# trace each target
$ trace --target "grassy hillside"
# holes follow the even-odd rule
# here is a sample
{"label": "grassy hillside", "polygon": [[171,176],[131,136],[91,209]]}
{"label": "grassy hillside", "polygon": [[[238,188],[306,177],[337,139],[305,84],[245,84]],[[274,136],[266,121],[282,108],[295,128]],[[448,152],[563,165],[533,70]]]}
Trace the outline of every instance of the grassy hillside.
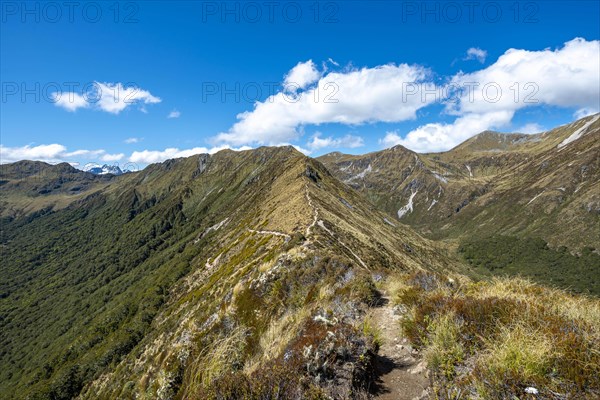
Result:
{"label": "grassy hillside", "polygon": [[[398,146],[385,150],[360,156],[353,156],[334,153],[319,158],[335,176],[365,195],[379,208],[387,212],[394,218],[413,227],[422,234],[434,240],[449,240],[466,246],[475,241],[495,255],[510,249],[505,246],[498,253],[493,250],[500,244],[494,238],[502,236],[524,239],[540,239],[552,249],[556,250],[564,246],[576,259],[589,247],[597,253],[600,249],[600,115],[594,115],[544,133],[531,135],[484,132],[445,153],[417,154]],[[503,273],[514,273],[523,266],[525,274],[546,283],[550,281],[566,288],[595,292],[595,280],[589,280],[587,288],[583,277],[578,284],[568,276],[575,277],[579,272],[567,271],[565,279],[542,278],[542,266],[534,266],[524,258],[512,264],[514,268],[504,268]],[[559,263],[551,267],[557,274],[560,269]]]}
{"label": "grassy hillside", "polygon": [[389,279],[387,287],[395,304],[402,310],[401,329],[424,355],[432,374],[434,398],[446,399],[465,398],[469,399],[482,398],[491,399],[524,398],[554,399],[561,398],[597,398],[600,394],[600,355],[596,349],[600,344],[600,302],[596,299],[573,295],[536,285],[526,280],[504,278],[475,283],[460,277],[418,272]]}
{"label": "grassy hillside", "polygon": [[[290,148],[266,148],[245,152],[224,151],[210,157],[203,155],[152,165],[141,172],[112,178],[108,186],[99,181],[91,194],[64,207],[14,218],[2,225],[2,248],[0,316],[2,340],[0,393],[18,393],[17,398],[71,398],[83,389],[85,398],[124,398],[145,393],[152,397],[163,390],[181,397],[211,389],[204,384],[232,369],[252,364],[257,371],[289,342],[274,348],[260,345],[278,322],[291,341],[316,314],[330,316],[334,306],[347,309],[357,321],[361,311],[362,283],[373,269],[448,268],[455,264],[441,249],[402,227],[390,225],[360,197],[330,176],[323,166]],[[224,341],[223,355],[205,354],[203,349]],[[371,346],[366,342],[358,352],[367,352]],[[229,363],[229,350],[239,357]],[[342,329],[357,329],[353,323]]]}
{"label": "grassy hillside", "polygon": [[66,163],[51,165],[43,162],[25,161],[20,161],[15,163],[0,165],[0,220],[8,222],[20,217],[32,214],[41,213],[64,208],[74,202],[79,201],[100,189],[107,187],[112,183],[115,177],[111,175],[100,176],[78,170]]}
{"label": "grassy hillside", "polygon": [[2,248],[0,320],[2,334],[2,393],[17,392],[23,396],[69,398],[80,390],[84,383],[131,351],[146,333],[154,317],[165,301],[172,286],[191,271],[198,256],[206,252],[210,242],[210,227],[227,218],[241,218],[245,224],[259,224],[253,219],[258,213],[253,204],[261,204],[261,194],[271,178],[260,180],[260,168],[261,158],[269,157],[272,163],[283,163],[294,154],[285,152],[270,154],[266,150],[255,155],[226,153],[212,161],[212,174],[203,174],[201,157],[173,161],[149,167],[141,173],[120,177],[118,183],[59,210],[17,219],[2,226]]}
{"label": "grassy hillside", "polygon": [[[381,306],[383,294],[391,297],[403,319],[396,332],[413,342],[416,357],[425,357],[431,372],[431,395],[448,399],[454,387],[470,398],[522,397],[524,388],[535,384],[544,399],[554,395],[590,398],[600,393],[594,349],[598,347],[598,301],[514,279],[489,280],[488,275],[520,273],[548,284],[589,292],[597,269],[597,254],[586,248],[578,255],[546,246],[544,241],[516,239],[512,236],[491,236],[464,242],[458,255],[443,244],[425,238],[377,208],[358,191],[337,179],[319,162],[288,147],[193,156],[152,165],[142,171],[116,177],[93,177],[64,165],[53,166],[24,163],[3,167],[0,285],[0,399],[290,399],[369,399],[375,394],[380,328],[367,318],[370,308]],[[50,168],[52,184],[27,171]],[[483,279],[478,284],[461,274],[466,271]],[[70,188],[80,185],[85,188],[74,194]],[[541,336],[540,346],[531,338]]]}

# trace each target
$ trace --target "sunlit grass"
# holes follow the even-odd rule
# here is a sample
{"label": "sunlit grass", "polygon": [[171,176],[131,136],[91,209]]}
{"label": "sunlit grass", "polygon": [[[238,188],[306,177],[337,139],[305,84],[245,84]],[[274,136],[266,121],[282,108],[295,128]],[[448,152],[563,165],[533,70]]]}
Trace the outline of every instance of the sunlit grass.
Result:
{"label": "sunlit grass", "polygon": [[522,395],[525,387],[534,386],[543,394],[558,393],[565,396],[590,398],[600,395],[600,339],[598,327],[600,301],[582,296],[576,296],[557,289],[545,288],[523,279],[497,278],[490,281],[457,284],[438,274],[420,272],[401,278],[402,282],[393,284],[395,291],[395,302],[409,308],[406,318],[401,321],[404,332],[418,348],[422,349],[436,380],[436,390],[446,392],[450,388],[458,388],[466,392],[476,392],[484,398],[508,398]]}

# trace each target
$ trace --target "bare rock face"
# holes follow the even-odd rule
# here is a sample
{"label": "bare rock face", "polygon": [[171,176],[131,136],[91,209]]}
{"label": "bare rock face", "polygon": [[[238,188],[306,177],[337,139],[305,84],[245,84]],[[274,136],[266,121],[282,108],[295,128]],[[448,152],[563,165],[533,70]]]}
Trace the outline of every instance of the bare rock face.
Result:
{"label": "bare rock face", "polygon": [[318,341],[302,348],[302,355],[306,370],[317,385],[321,387],[332,399],[350,399],[355,398],[353,394],[361,392],[372,379],[370,375],[375,352],[374,344],[359,332],[346,323],[337,321],[335,317],[328,318],[318,315],[311,324],[307,325],[305,330],[313,333],[323,330],[324,334],[314,336],[321,337]]}
{"label": "bare rock face", "polygon": [[319,174],[312,166],[308,165],[306,168],[305,175],[310,179],[316,183],[318,184],[321,179],[321,177]]}
{"label": "bare rock face", "polygon": [[206,170],[208,162],[210,158],[210,155],[206,154],[202,154],[199,156],[198,167],[198,173],[201,174]]}

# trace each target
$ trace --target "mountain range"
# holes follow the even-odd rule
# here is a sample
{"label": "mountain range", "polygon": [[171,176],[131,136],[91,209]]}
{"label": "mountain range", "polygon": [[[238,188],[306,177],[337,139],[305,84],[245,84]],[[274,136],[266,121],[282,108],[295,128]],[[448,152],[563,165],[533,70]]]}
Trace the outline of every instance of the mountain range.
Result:
{"label": "mountain range", "polygon": [[[597,293],[597,269],[588,270],[587,261],[576,268],[575,281],[565,279],[563,262],[549,267],[545,260],[537,266],[527,258],[537,257],[556,259],[566,252],[585,256],[598,251],[600,240],[600,122],[597,114],[549,131],[532,135],[483,132],[449,151],[442,153],[418,154],[400,146],[360,156],[331,153],[318,158],[336,177],[363,194],[381,209],[414,228],[425,237],[450,243],[469,253],[477,252],[499,254],[512,253],[511,260],[502,265],[495,260],[477,260],[488,265],[482,272],[508,270],[541,279],[547,283],[585,290],[593,285]],[[519,242],[523,249],[516,249],[515,241]]]}
{"label": "mountain range", "polygon": [[[67,399],[348,398],[362,399],[380,396],[385,382],[385,360],[378,354],[389,349],[372,321],[379,321],[375,310],[391,301],[396,315],[406,315],[394,328],[413,345],[410,375],[433,382],[422,395],[439,394],[458,382],[473,393],[516,394],[528,381],[578,396],[600,394],[595,354],[580,367],[569,369],[552,358],[553,375],[542,368],[529,375],[510,374],[511,386],[494,382],[478,366],[491,342],[473,337],[459,358],[442,353],[446,364],[436,364],[434,345],[449,307],[466,322],[456,331],[486,321],[485,329],[501,322],[505,311],[529,295],[537,308],[533,315],[548,315],[557,330],[584,321],[567,343],[578,356],[599,343],[592,316],[550,307],[550,297],[565,304],[581,296],[577,307],[599,309],[599,302],[586,296],[600,294],[600,122],[597,114],[537,135],[484,132],[445,153],[419,154],[399,146],[361,156],[332,153],[313,159],[289,147],[267,147],[237,152],[229,150],[165,161],[136,172],[120,174],[79,171],[68,164],[22,161],[0,166],[0,209],[2,262],[0,268],[0,398]],[[522,274],[537,283],[494,279]],[[415,369],[421,358],[426,360],[432,375]],[[473,380],[458,378],[460,368],[473,372]],[[484,297],[486,284],[495,293]],[[576,295],[546,285],[586,295]]]}

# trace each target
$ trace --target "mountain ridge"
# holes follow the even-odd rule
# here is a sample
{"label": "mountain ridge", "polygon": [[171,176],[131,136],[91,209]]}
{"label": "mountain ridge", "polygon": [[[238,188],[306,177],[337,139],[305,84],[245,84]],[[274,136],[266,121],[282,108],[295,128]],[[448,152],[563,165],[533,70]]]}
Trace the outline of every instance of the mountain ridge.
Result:
{"label": "mountain ridge", "polygon": [[[154,353],[155,341],[162,343],[160,349],[176,348],[182,336],[204,337],[203,323],[207,321],[215,331],[211,341],[229,332],[223,321],[234,321],[235,327],[256,332],[247,337],[249,359],[256,356],[265,325],[287,313],[313,315],[335,299],[345,304],[356,295],[340,296],[356,279],[343,276],[370,276],[377,271],[459,270],[459,262],[443,248],[421,237],[409,228],[386,221],[385,215],[363,200],[361,196],[338,182],[322,164],[290,148],[264,148],[243,152],[224,151],[213,155],[199,155],[152,165],[142,171],[109,178],[93,177],[103,184],[90,189],[85,197],[76,197],[65,207],[13,218],[3,225],[2,245],[3,255],[2,275],[10,278],[1,285],[0,326],[7,334],[3,340],[2,364],[14,363],[23,373],[4,371],[2,393],[10,387],[19,387],[25,397],[61,396],[65,381],[73,382],[68,396],[83,390],[83,398],[111,398],[127,396],[121,392],[126,385],[132,393],[160,390],[160,371],[171,371],[179,353]],[[289,296],[309,296],[295,306],[270,294],[272,279],[289,279],[304,270],[311,271],[301,287],[289,280]],[[244,301],[258,301],[272,311],[264,315],[248,314]],[[131,367],[140,361],[140,353],[152,358],[143,371]],[[191,341],[185,347],[197,357],[205,357]],[[97,375],[108,368],[120,371],[117,375]],[[20,304],[36,303],[35,309],[22,309]],[[183,369],[177,379],[187,383]],[[28,333],[18,329],[27,322]],[[35,345],[43,337],[43,350]],[[129,388],[127,381],[142,382]],[[55,258],[55,249],[60,248],[60,258]],[[181,383],[169,388],[175,393]],[[32,234],[40,238],[30,244]]]}
{"label": "mountain ridge", "polygon": [[[580,264],[583,253],[600,253],[600,123],[596,114],[546,132],[529,136],[506,136],[502,134],[485,132],[446,152],[440,153],[420,154],[388,149],[360,156],[347,155],[325,156],[319,158],[339,179],[365,195],[379,208],[401,222],[407,223],[429,239],[442,240],[462,250],[478,248],[476,252],[485,258],[485,252],[494,252],[494,247],[507,246],[499,253],[511,251],[512,238],[535,242],[534,248],[548,246],[548,251],[556,251],[555,258],[559,258],[563,248],[574,257],[571,262]],[[562,265],[553,272],[540,270],[538,266],[527,272],[530,276],[547,283],[574,288],[579,291],[598,290],[597,271],[587,263],[574,268],[568,281],[561,274]],[[488,274],[492,266],[481,269]],[[511,269],[502,267],[496,270],[500,272]],[[529,259],[524,266],[534,265]],[[504,146],[504,150],[489,151]],[[478,263],[491,263],[487,261],[470,261]],[[520,257],[516,263],[522,266]]]}
{"label": "mountain ridge", "polygon": [[[376,333],[368,323],[369,308],[376,305],[384,289],[397,294],[390,297],[401,308],[410,303],[418,310],[447,300],[448,292],[464,295],[487,282],[490,268],[513,274],[517,257],[541,259],[545,274],[531,276],[545,284],[568,286],[569,281],[552,280],[557,269],[562,276],[578,275],[575,290],[596,289],[595,254],[583,247],[579,259],[565,251],[556,253],[535,239],[538,232],[561,230],[581,243],[594,243],[594,205],[586,209],[597,185],[597,120],[581,131],[590,119],[559,128],[549,141],[525,145],[530,154],[469,154],[423,155],[398,147],[357,157],[335,154],[315,160],[290,147],[266,147],[238,152],[230,150],[169,160],[130,174],[101,176],[75,170],[69,165],[53,166],[28,162],[0,167],[2,220],[0,302],[1,362],[0,393],[18,393],[17,398],[45,399],[90,398],[219,398],[242,383],[261,387],[292,382],[287,397],[310,392],[341,399],[367,395],[377,363]],[[406,321],[422,324],[419,315],[405,312]],[[532,209],[542,198],[555,208]],[[569,178],[563,190],[548,190]],[[506,240],[492,234],[505,228]],[[560,148],[556,147],[575,134],[576,138]],[[573,261],[570,272],[559,269]],[[572,213],[568,221],[556,217]],[[532,211],[525,219],[519,210]],[[35,174],[36,168],[52,173]],[[471,277],[485,282],[470,283]]]}
{"label": "mountain ridge", "polygon": [[[484,196],[494,185],[499,192],[514,191],[532,192],[530,183],[521,189],[515,188],[524,184],[528,176],[554,181],[553,186],[581,196],[587,181],[588,204],[594,203],[593,189],[597,182],[598,166],[598,114],[543,133],[527,136],[519,134],[509,150],[486,154],[491,144],[485,142],[482,149],[474,149],[472,144],[501,134],[485,132],[446,152],[422,154],[410,152],[394,161],[389,155],[394,153],[394,148],[357,156],[337,154],[335,159],[327,155],[318,158],[341,180],[364,192],[385,210],[392,213],[407,204],[416,186],[421,186],[421,192],[426,191],[425,199],[421,198],[420,211],[411,219],[410,214],[405,214],[407,223],[414,225],[417,218],[424,218],[427,223],[433,222],[425,216],[427,211],[443,205],[437,193],[447,194],[445,210],[461,210],[476,198]],[[556,147],[587,123],[591,123],[580,137],[561,149]],[[557,240],[555,244],[578,247],[574,242],[568,243]],[[374,170],[380,169],[378,173],[370,171],[361,175],[370,164]],[[390,185],[395,176],[401,180],[400,185]],[[581,165],[580,171],[575,171],[574,166],[578,158]],[[391,171],[385,172],[387,167],[400,170],[400,175]],[[549,169],[549,165],[561,165],[562,170]],[[523,204],[527,205],[538,192],[530,196]],[[588,177],[581,179],[581,168]],[[598,244],[598,238],[592,234],[593,242]],[[536,176],[541,169],[545,178]],[[578,179],[582,185],[573,185]],[[592,243],[584,239],[583,245]],[[544,159],[538,164],[535,159]],[[523,136],[531,139],[522,141]],[[445,217],[451,214],[443,214],[439,217]]]}

